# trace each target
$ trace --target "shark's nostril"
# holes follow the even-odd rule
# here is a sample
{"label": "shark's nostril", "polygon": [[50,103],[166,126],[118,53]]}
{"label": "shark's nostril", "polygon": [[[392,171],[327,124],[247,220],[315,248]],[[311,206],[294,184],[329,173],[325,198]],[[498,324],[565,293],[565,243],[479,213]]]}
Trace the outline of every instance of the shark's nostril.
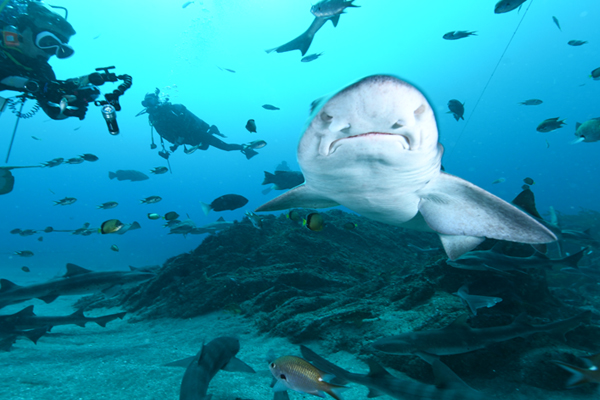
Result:
{"label": "shark's nostril", "polygon": [[398,129],[403,127],[403,123],[402,125],[399,121],[395,123],[394,123],[391,128],[394,129]]}
{"label": "shark's nostril", "polygon": [[329,131],[334,132],[338,132],[340,131],[344,133],[347,133],[351,126],[350,123],[343,119],[339,119],[333,118],[329,126]]}

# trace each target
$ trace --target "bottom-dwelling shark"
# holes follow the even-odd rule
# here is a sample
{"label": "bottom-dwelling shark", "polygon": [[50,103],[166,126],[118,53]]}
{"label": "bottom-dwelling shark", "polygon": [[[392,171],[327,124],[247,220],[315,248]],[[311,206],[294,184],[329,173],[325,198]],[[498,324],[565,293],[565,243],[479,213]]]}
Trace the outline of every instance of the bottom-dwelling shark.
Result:
{"label": "bottom-dwelling shark", "polygon": [[235,357],[240,348],[239,340],[231,337],[219,337],[202,346],[197,355],[167,364],[165,366],[177,366],[186,367],[186,371],[182,380],[180,391],[180,400],[209,400],[213,395],[207,395],[208,386],[211,380],[220,370],[254,373],[253,369],[242,361]]}
{"label": "bottom-dwelling shark", "polygon": [[556,240],[556,236],[536,220],[509,203],[462,179],[441,171],[442,146],[438,141],[438,132],[433,111],[423,94],[413,86],[395,77],[387,75],[374,75],[362,79],[327,98],[314,102],[308,123],[297,149],[298,162],[305,177],[305,183],[294,188],[257,208],[257,212],[282,210],[292,208],[323,208],[341,205],[368,218],[392,225],[438,233],[449,259],[455,259],[475,247],[486,238],[533,244],[549,243]]}
{"label": "bottom-dwelling shark", "polygon": [[422,353],[430,355],[441,356],[465,353],[485,348],[493,344],[519,337],[523,338],[541,332],[563,335],[567,332],[576,328],[591,317],[591,311],[586,311],[576,316],[543,325],[531,325],[524,321],[525,315],[518,316],[510,325],[486,328],[471,328],[466,322],[468,315],[462,315],[445,328],[425,331],[407,332],[394,336],[381,338],[370,344],[370,348],[379,351],[390,354],[409,355]]}
{"label": "bottom-dwelling shark", "polygon": [[24,286],[20,286],[5,279],[0,279],[0,308],[10,304],[17,303],[36,298],[48,303],[52,302],[60,296],[69,295],[79,295],[99,292],[108,293],[115,293],[123,285],[131,283],[144,281],[153,278],[155,274],[133,270],[129,271],[92,271],[68,262],[66,266],[67,271],[63,276],[45,282]]}
{"label": "bottom-dwelling shark", "polygon": [[324,359],[305,346],[301,346],[301,351],[304,358],[312,363],[316,368],[333,375],[339,380],[348,381],[365,386],[369,388],[368,398],[373,398],[385,394],[395,399],[408,400],[483,400],[489,398],[474,390],[462,381],[459,377],[437,358],[432,358],[431,363],[436,379],[436,385],[425,384],[408,378],[403,379],[395,377],[373,359],[368,359],[369,371],[368,375],[352,373]]}

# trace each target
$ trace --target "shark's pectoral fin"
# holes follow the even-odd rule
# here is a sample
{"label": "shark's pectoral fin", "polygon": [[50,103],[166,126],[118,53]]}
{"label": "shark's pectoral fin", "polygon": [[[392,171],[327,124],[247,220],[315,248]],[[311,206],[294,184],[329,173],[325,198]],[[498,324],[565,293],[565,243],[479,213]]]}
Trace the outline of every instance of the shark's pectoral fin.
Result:
{"label": "shark's pectoral fin", "polygon": [[222,369],[226,371],[233,372],[238,372],[255,373],[255,370],[241,360],[233,356],[230,360]]}
{"label": "shark's pectoral fin", "polygon": [[478,187],[462,179],[442,172],[439,177],[431,181],[420,191],[421,198],[419,209],[429,227],[442,235],[447,235],[473,237],[470,239],[450,240],[449,247],[454,249],[454,255],[458,256],[461,248],[467,248],[466,242],[477,245],[476,241],[484,237],[523,243],[548,243],[557,240],[553,233],[533,218],[505,201]]}
{"label": "shark's pectoral fin", "polygon": [[338,206],[339,204],[327,198],[312,190],[304,184],[294,188],[257,208],[255,212],[275,211],[293,208],[325,208]]}
{"label": "shark's pectoral fin", "polygon": [[337,27],[338,21],[339,23],[340,14],[339,14],[334,17],[333,17],[330,19],[334,27]]}

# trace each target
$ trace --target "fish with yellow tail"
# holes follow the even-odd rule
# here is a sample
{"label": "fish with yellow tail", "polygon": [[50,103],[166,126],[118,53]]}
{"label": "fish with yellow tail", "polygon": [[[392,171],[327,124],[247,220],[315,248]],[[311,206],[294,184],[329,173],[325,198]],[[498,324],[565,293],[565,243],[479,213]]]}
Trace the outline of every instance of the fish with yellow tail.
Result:
{"label": "fish with yellow tail", "polygon": [[292,356],[283,356],[271,362],[269,366],[270,370],[276,381],[273,387],[273,392],[280,392],[290,389],[302,393],[310,394],[321,397],[325,397],[324,393],[328,394],[336,400],[342,400],[341,392],[348,387],[333,384],[326,382],[327,375],[300,357]]}
{"label": "fish with yellow tail", "polygon": [[588,368],[584,368],[568,364],[561,361],[552,361],[557,365],[573,374],[567,383],[568,388],[578,387],[586,383],[600,383],[600,353],[593,355],[580,358],[588,365]]}

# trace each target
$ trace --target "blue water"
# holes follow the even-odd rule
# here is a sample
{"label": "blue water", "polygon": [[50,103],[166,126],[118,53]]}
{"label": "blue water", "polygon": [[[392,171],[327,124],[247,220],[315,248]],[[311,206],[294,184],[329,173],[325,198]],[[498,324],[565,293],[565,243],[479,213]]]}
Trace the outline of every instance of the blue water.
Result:
{"label": "blue water", "polygon": [[[69,8],[69,21],[78,32],[70,41],[76,52],[70,59],[49,61],[60,80],[92,73],[96,67],[116,66],[116,73],[133,75],[133,87],[121,98],[122,110],[117,115],[122,134],[110,137],[97,107],[91,106],[85,119],[51,120],[42,113],[21,121],[9,165],[34,165],[58,157],[70,158],[88,152],[101,157],[98,162],[39,169],[14,170],[15,191],[0,197],[2,220],[0,227],[0,269],[3,278],[23,279],[22,265],[31,267],[32,276],[57,274],[68,261],[88,268],[116,269],[162,263],[169,257],[197,248],[204,236],[168,235],[161,222],[146,219],[147,212],[188,214],[200,226],[223,216],[226,220],[241,219],[245,210],[252,210],[278,193],[261,194],[264,171],[273,171],[282,159],[296,170],[295,150],[312,101],[366,75],[378,73],[394,74],[421,88],[436,111],[442,142],[447,147],[443,163],[448,172],[458,175],[509,201],[517,194],[526,176],[537,181],[533,188],[542,214],[550,205],[565,213],[576,213],[580,207],[598,210],[599,143],[569,144],[574,139],[575,123],[600,116],[598,101],[600,83],[587,77],[593,69],[600,67],[598,28],[600,1],[528,0],[521,10],[495,16],[494,1],[437,1],[358,0],[335,28],[328,22],[317,34],[308,54],[324,52],[320,59],[301,64],[299,51],[266,54],[265,50],[281,45],[302,33],[312,22],[309,1],[198,1],[183,9],[183,1],[63,1],[49,3]],[[149,169],[166,164],[150,146],[150,129],[146,116],[135,117],[145,94],[158,88],[228,136],[225,141],[239,144],[262,138],[269,143],[249,162],[240,152],[225,152],[212,148],[186,156],[180,148],[170,159],[173,174],[150,175]],[[89,221],[94,228],[109,218],[140,222],[143,228],[123,235],[93,235],[84,237],[58,233],[22,237],[8,232],[15,228],[77,229]],[[204,215],[199,205],[229,192],[248,197],[249,205],[234,211]],[[150,180],[139,182],[108,180],[108,171],[133,168],[151,176]],[[0,118],[0,149],[7,149],[15,117],[8,111]],[[567,126],[545,135],[534,130],[542,120],[553,117],[566,118]],[[455,98],[465,103],[465,121],[457,121],[445,111],[448,100]],[[442,40],[443,33],[456,30],[477,31],[478,35],[455,41]],[[140,199],[156,194],[164,199],[156,205],[140,205]],[[67,196],[79,199],[71,206],[54,206],[52,202]],[[534,97],[544,100],[542,105],[528,108],[517,103]],[[244,127],[250,117],[256,120],[259,133],[251,134]],[[10,255],[17,250],[32,250],[36,256],[27,259]],[[96,205],[117,200],[118,208],[100,211]],[[584,47],[570,47],[566,42],[573,39],[590,40]],[[109,82],[100,88],[105,94],[117,87]],[[282,108],[271,112],[260,107],[266,103]],[[513,34],[513,39],[490,81],[492,74]],[[562,32],[553,24],[552,15],[560,20]],[[501,184],[491,184],[501,176],[507,180]],[[109,250],[112,244],[119,245],[119,253]],[[236,70],[232,74],[218,67]]]}

